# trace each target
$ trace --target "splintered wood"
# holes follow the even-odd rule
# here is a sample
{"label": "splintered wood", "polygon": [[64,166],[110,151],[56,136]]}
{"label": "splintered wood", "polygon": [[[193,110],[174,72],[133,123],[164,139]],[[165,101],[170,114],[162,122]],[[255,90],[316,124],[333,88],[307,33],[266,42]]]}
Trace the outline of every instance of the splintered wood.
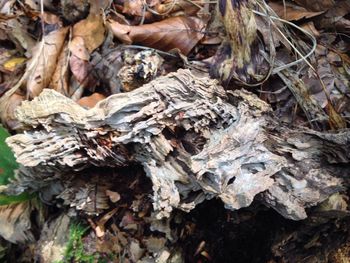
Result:
{"label": "splintered wood", "polygon": [[[187,70],[180,70],[157,79],[131,92],[114,95],[102,100],[93,109],[86,109],[55,91],[47,89],[33,100],[24,102],[17,110],[17,116],[25,132],[10,137],[7,142],[15,153],[18,162],[25,166],[26,175],[20,172],[16,180],[12,181],[12,188],[25,189],[32,187],[24,177],[28,176],[33,180],[39,180],[44,188],[43,178],[49,178],[53,172],[56,180],[60,180],[60,176],[74,170],[78,171],[91,166],[122,168],[140,163],[153,185],[153,207],[157,218],[169,217],[174,208],[189,211],[203,201],[214,198],[220,198],[227,208],[233,210],[248,206],[255,200],[275,209],[286,218],[299,220],[307,217],[305,209],[321,202],[333,194],[343,190],[344,179],[347,174],[346,169],[333,164],[349,162],[349,145],[350,135],[348,131],[336,134],[319,133],[311,130],[292,130],[279,124],[273,117],[269,106],[254,95],[244,90],[225,92],[218,82],[206,77],[198,78]],[[47,184],[53,181],[46,180]]]}

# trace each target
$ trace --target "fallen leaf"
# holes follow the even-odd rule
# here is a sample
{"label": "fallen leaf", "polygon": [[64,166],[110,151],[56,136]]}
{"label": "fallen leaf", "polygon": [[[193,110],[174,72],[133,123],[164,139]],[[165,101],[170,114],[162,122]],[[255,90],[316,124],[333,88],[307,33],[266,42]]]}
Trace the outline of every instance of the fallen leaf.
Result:
{"label": "fallen leaf", "polygon": [[308,10],[313,11],[325,11],[329,9],[336,4],[334,0],[321,0],[323,1],[317,0],[294,0],[296,3],[304,7]]}
{"label": "fallen leaf", "polygon": [[92,13],[97,14],[98,12],[107,8],[110,6],[110,0],[91,0],[89,1],[90,5],[90,13]]}
{"label": "fallen leaf", "polygon": [[89,61],[90,57],[89,51],[87,49],[85,45],[84,39],[81,37],[77,36],[76,38],[75,36],[69,44],[69,49],[72,54],[83,60],[88,61]]}
{"label": "fallen leaf", "polygon": [[84,44],[90,54],[103,43],[105,36],[104,37],[105,30],[102,17],[99,15],[94,14],[90,14],[86,19],[82,20],[73,26],[73,39],[76,37],[80,37],[84,40]]}
{"label": "fallen leaf", "polygon": [[320,36],[320,32],[316,29],[314,23],[311,21],[310,21],[306,23],[301,26],[304,30],[308,31],[308,32],[316,37],[319,37]]}
{"label": "fallen leaf", "polygon": [[90,87],[88,88],[93,89],[97,83],[93,73],[93,68],[91,64],[87,61],[81,59],[74,55],[73,54],[70,58],[69,62],[70,68],[74,76],[81,86],[86,87]]}
{"label": "fallen leaf", "polygon": [[330,8],[320,20],[321,21],[317,21],[317,26],[318,28],[322,28],[324,30],[328,29],[332,31],[334,30],[338,33],[343,32],[347,34],[350,32],[350,20],[348,19],[348,15],[350,12],[350,2],[348,1],[342,0],[344,1],[338,1],[337,4]]}
{"label": "fallen leaf", "polygon": [[109,24],[112,31],[115,36],[116,37],[123,42],[129,44],[133,43],[159,49],[165,51],[167,51],[178,48],[183,54],[187,55],[198,42],[203,38],[204,34],[205,22],[199,18],[193,17],[185,17],[180,16],[176,17],[172,17],[155,23],[136,26],[124,25],[112,20]]}
{"label": "fallen leaf", "polygon": [[33,56],[30,60],[27,65],[28,70],[31,70],[31,73],[27,81],[27,92],[30,99],[39,95],[43,89],[47,87],[55,70],[58,57],[61,52],[67,32],[69,31],[67,27],[52,32],[45,36],[42,41],[38,43],[34,48],[33,52]]}
{"label": "fallen leaf", "polygon": [[62,50],[59,56],[55,70],[52,76],[51,81],[49,85],[49,87],[59,92],[64,95],[68,96],[69,92],[69,87],[68,82],[69,72],[68,68],[69,62],[69,52],[68,45],[65,45],[65,46]]}
{"label": "fallen leaf", "polygon": [[7,70],[11,72],[15,71],[19,65],[20,66],[24,62],[26,61],[26,58],[20,57],[16,57],[18,58],[13,58],[5,62],[3,66],[5,70]]}
{"label": "fallen leaf", "polygon": [[2,65],[0,68],[1,71],[4,71],[4,66],[2,66],[15,55],[15,52],[5,49],[0,49],[0,65]]}
{"label": "fallen leaf", "polygon": [[280,17],[286,20],[291,21],[295,21],[307,18],[311,18],[319,15],[323,13],[324,13],[324,11],[320,11],[316,12],[312,11],[309,11],[302,7],[298,6],[294,4],[287,3],[284,5],[283,3],[279,2],[270,2],[269,5],[277,14]]}
{"label": "fallen leaf", "polygon": [[[82,106],[88,108],[93,108],[97,103],[105,98],[105,96],[99,93],[93,93],[92,95],[84,97],[78,100],[77,103]],[[111,192],[113,191],[106,190],[106,195],[109,196],[110,200],[114,203],[118,201],[120,199],[120,195],[116,192]]]}

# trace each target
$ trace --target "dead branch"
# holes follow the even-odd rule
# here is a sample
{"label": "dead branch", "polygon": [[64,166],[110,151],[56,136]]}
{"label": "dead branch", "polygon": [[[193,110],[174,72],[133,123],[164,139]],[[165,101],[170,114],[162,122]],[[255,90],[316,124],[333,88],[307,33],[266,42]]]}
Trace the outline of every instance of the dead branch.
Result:
{"label": "dead branch", "polygon": [[[334,193],[342,191],[350,156],[349,147],[350,134],[347,130],[336,134],[328,133],[320,133],[305,129],[290,129],[282,125],[274,118],[268,105],[254,95],[244,90],[238,90],[226,93],[216,80],[196,77],[187,70],[180,70],[164,77],[160,77],[136,90],[128,93],[113,95],[98,103],[94,108],[87,110],[55,91],[46,89],[35,100],[23,102],[17,111],[18,120],[23,124],[24,132],[10,137],[7,142],[13,150],[19,163],[31,170],[40,171],[29,175],[41,181],[43,177],[50,177],[49,171],[54,171],[55,179],[71,170],[79,170],[89,166],[104,166],[120,168],[138,163],[142,165],[153,186],[153,205],[158,218],[168,217],[174,208],[189,211],[206,199],[220,198],[228,209],[238,209],[249,206],[255,198],[276,210],[286,218],[299,220],[307,217],[305,209],[321,202]],[[30,185],[22,186],[23,176],[19,175],[17,181],[11,183],[20,189],[30,188]]]}

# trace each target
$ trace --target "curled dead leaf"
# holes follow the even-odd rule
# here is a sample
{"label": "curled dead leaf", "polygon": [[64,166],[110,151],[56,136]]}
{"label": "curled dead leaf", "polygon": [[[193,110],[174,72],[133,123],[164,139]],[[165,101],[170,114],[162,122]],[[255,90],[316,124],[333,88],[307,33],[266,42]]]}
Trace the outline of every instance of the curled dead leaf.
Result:
{"label": "curled dead leaf", "polygon": [[203,31],[206,25],[204,20],[194,17],[187,17],[179,16],[177,17],[172,17],[155,23],[136,26],[123,25],[115,21],[111,21],[109,24],[114,36],[123,42],[129,44],[133,43],[155,48],[165,51],[167,51],[178,48],[183,54],[187,55],[198,42],[202,39],[204,35]]}
{"label": "curled dead leaf", "polygon": [[102,17],[99,15],[94,14],[90,14],[87,18],[81,21],[74,25],[73,30],[73,39],[76,37],[80,37],[84,40],[84,44],[90,54],[103,43],[105,36],[104,37],[105,29],[103,23]]}
{"label": "curled dead leaf", "polygon": [[67,32],[68,32],[68,27],[54,31],[43,37],[43,40],[36,45],[33,50],[33,56],[27,65],[27,70],[30,70],[31,72],[27,81],[27,92],[29,97],[32,98],[38,96],[45,87],[47,87],[55,70],[58,57],[61,52]]}

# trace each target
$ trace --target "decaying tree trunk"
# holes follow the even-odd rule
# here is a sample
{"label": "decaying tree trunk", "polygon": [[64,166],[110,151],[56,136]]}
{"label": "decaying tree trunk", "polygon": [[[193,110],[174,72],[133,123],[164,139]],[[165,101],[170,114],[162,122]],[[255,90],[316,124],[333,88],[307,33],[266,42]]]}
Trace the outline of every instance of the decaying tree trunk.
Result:
{"label": "decaying tree trunk", "polygon": [[18,108],[17,115],[19,120],[23,125],[23,133],[12,136],[7,141],[14,151],[19,163],[26,167],[27,174],[20,173],[9,189],[24,189],[30,187],[24,177],[38,178],[38,185],[43,188],[43,182],[51,177],[58,179],[69,171],[82,169],[91,166],[124,167],[138,163],[142,165],[153,186],[153,206],[158,218],[168,217],[174,208],[190,211],[198,204],[207,199],[220,198],[228,209],[234,210],[249,206],[254,198],[277,211],[286,218],[299,220],[307,217],[305,209],[321,202],[333,194],[342,191],[348,171],[350,133],[346,131],[335,134],[329,133],[320,133],[305,129],[290,129],[282,125],[274,118],[268,105],[249,92],[242,90],[227,92],[213,79],[196,77],[185,69],[157,79],[132,92],[114,95],[102,101],[96,107],[86,110],[71,100],[52,90],[45,90],[40,96],[29,102],[25,102]]}

